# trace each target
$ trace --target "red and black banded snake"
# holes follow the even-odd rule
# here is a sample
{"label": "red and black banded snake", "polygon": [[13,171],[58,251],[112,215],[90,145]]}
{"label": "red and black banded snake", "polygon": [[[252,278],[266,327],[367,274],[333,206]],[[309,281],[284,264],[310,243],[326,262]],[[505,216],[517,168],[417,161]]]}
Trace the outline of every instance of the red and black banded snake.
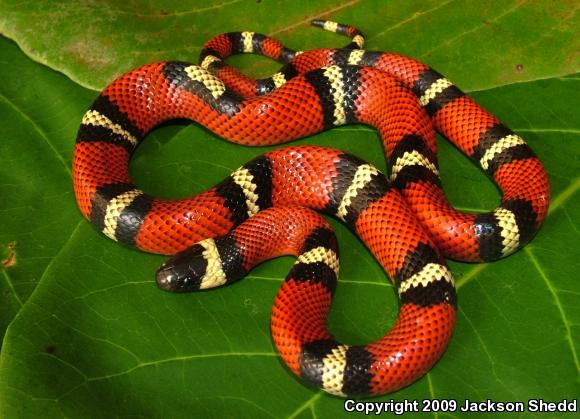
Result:
{"label": "red and black banded snake", "polygon": [[[157,272],[158,286],[175,292],[205,289],[236,281],[263,259],[292,253],[298,258],[276,298],[272,315],[272,334],[278,350],[290,369],[309,383],[337,395],[376,395],[394,391],[418,379],[441,357],[451,337],[456,317],[456,290],[443,256],[464,260],[490,260],[512,253],[532,238],[544,219],[549,199],[549,188],[543,167],[524,141],[428,66],[398,55],[360,50],[364,37],[352,27],[318,21],[318,25],[353,37],[352,48],[314,50],[296,54],[270,38],[249,32],[223,34],[209,41],[202,52],[202,66],[173,61],[148,64],[124,74],[106,87],[83,117],[75,145],[73,166],[75,195],[83,216],[110,238],[143,251],[177,255]],[[227,140],[246,145],[280,144],[344,124],[361,123],[376,128],[385,147],[391,173],[391,182],[370,164],[339,150],[312,146],[289,147],[265,153],[239,168],[218,185],[193,197],[168,201],[147,195],[131,182],[128,167],[132,152],[147,133],[162,122],[177,118],[189,118]],[[338,277],[338,247],[327,222],[311,210],[321,211],[341,219],[361,238],[396,285],[401,305],[396,325],[382,338],[364,346],[350,346],[337,342],[324,325]],[[478,215],[457,213],[446,201],[439,181],[434,127],[491,175],[503,193],[501,205],[491,213]],[[278,74],[260,83],[244,76],[220,60],[240,52],[260,53],[287,63]]]}

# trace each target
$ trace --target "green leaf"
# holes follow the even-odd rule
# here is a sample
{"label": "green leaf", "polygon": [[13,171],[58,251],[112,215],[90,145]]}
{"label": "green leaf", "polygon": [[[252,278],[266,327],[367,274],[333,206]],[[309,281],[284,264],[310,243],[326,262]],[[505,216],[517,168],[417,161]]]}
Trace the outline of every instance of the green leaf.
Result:
{"label": "green leaf", "polygon": [[0,157],[0,212],[4,221],[0,230],[0,255],[3,261],[0,301],[0,330],[4,331],[9,322],[29,296],[51,260],[59,253],[75,227],[80,223],[72,189],[71,169],[72,141],[78,129],[79,119],[96,94],[78,86],[60,74],[33,63],[22,54],[15,45],[0,37],[0,76],[3,80],[0,90],[0,113],[3,122],[0,126]]}
{"label": "green leaf", "polygon": [[[308,388],[292,376],[279,359],[270,339],[269,318],[274,295],[293,261],[286,257],[261,265],[244,280],[230,287],[196,294],[174,295],[158,290],[152,276],[164,258],[127,249],[96,233],[77,211],[71,186],[70,165],[74,137],[82,115],[97,93],[78,85],[101,88],[115,75],[140,63],[163,58],[194,60],[204,40],[220,32],[247,29],[273,34],[297,49],[343,44],[342,38],[304,27],[310,18],[324,16],[358,25],[369,35],[369,48],[398,51],[424,59],[467,90],[479,89],[472,95],[528,141],[548,169],[553,195],[550,212],[542,230],[529,246],[507,259],[484,265],[450,263],[459,289],[459,317],[452,343],[441,360],[427,376],[400,392],[376,400],[441,398],[516,401],[538,398],[555,401],[580,395],[580,358],[579,262],[573,253],[580,236],[576,223],[580,206],[579,117],[579,75],[568,76],[580,69],[572,53],[578,49],[573,28],[576,10],[571,2],[491,2],[487,3],[399,2],[384,7],[383,2],[311,3],[292,2],[283,7],[267,1],[210,3],[195,12],[193,2],[172,6],[114,2],[85,3],[37,2],[13,5],[0,1],[0,31],[14,39],[28,55],[51,68],[32,63],[11,42],[0,38],[0,138],[0,212],[4,220],[0,229],[0,255],[4,261],[0,283],[0,328],[10,323],[0,355],[0,417],[206,417],[322,417],[343,415],[343,401]],[[266,148],[246,148],[219,140],[195,124],[178,123],[155,130],[138,150],[130,168],[136,181],[146,192],[165,197],[183,197],[205,189]],[[354,345],[383,336],[397,316],[396,298],[381,268],[352,234],[335,220],[342,256],[341,279],[328,325],[337,337]],[[500,197],[493,186],[467,159],[442,140],[440,158],[444,187],[455,206],[478,211],[494,208]],[[352,125],[297,142],[332,146],[352,152],[385,170],[385,163],[375,131]],[[231,61],[256,74],[267,74],[278,66],[256,57],[237,57]],[[75,82],[50,69],[62,71]]]}
{"label": "green leaf", "polygon": [[[497,2],[472,0],[458,4],[450,0],[434,0],[387,2],[379,0],[316,1],[226,0],[173,2],[166,0],[151,2],[141,0],[122,2],[112,0],[83,2],[55,0],[31,2],[15,2],[0,0],[0,30],[5,36],[15,39],[24,52],[36,60],[62,72],[83,86],[100,90],[115,76],[141,64],[162,59],[195,60],[202,44],[209,38],[223,32],[239,30],[252,30],[275,36],[295,49],[310,49],[323,46],[337,47],[337,36],[307,27],[312,18],[328,17],[360,27],[368,36],[367,48],[402,53],[418,58],[437,68],[466,90],[482,89],[514,82],[569,74],[578,70],[577,3],[573,0],[523,2],[515,0]],[[277,67],[264,60],[254,68],[266,74]]]}

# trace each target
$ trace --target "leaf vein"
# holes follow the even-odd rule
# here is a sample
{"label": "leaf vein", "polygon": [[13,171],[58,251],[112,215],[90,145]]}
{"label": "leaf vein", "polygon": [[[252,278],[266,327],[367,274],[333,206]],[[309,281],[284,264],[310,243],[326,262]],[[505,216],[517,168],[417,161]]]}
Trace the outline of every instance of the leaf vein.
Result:
{"label": "leaf vein", "polygon": [[580,177],[576,177],[560,194],[553,199],[547,214],[549,215],[561,206],[573,195],[580,189]]}
{"label": "leaf vein", "polygon": [[447,5],[454,1],[452,0],[445,1],[447,2],[437,4],[437,6],[431,8],[423,11],[419,11],[414,13],[406,19],[402,20],[380,32],[376,34],[371,37],[367,37],[366,40],[367,42],[371,40],[382,36],[386,33],[396,29],[409,23],[417,19],[437,10]]}
{"label": "leaf vein", "polygon": [[287,415],[287,419],[292,419],[298,416],[301,412],[310,407],[324,394],[322,391],[319,391],[303,403],[293,412],[288,416]]}
{"label": "leaf vein", "polygon": [[577,372],[580,373],[580,362],[574,342],[572,338],[570,324],[557,292],[551,281],[542,268],[539,262],[529,246],[525,248],[525,250],[536,269],[545,283],[552,296],[558,310],[566,331],[565,339],[568,343],[576,368]]}
{"label": "leaf vein", "polygon": [[[431,378],[431,374],[429,371],[426,375],[428,386],[430,397],[433,401],[436,398],[434,389]],[[439,417],[437,410],[433,411],[433,415],[436,419],[437,418]]]}
{"label": "leaf vein", "polygon": [[511,391],[509,387],[505,384],[497,373],[496,368],[496,364],[483,338],[473,323],[466,314],[460,306],[459,310],[473,331],[482,348],[488,359],[490,364],[491,371],[496,380],[507,390],[513,395],[513,391]]}
{"label": "leaf vein", "polygon": [[182,356],[177,356],[160,360],[146,362],[142,362],[126,370],[115,373],[102,376],[90,377],[86,381],[98,381],[123,376],[141,368],[160,365],[172,362],[185,361],[214,358],[237,357],[278,357],[278,354],[273,352],[228,352],[226,353],[216,353],[188,355]]}
{"label": "leaf vein", "polygon": [[55,147],[49,139],[45,132],[40,128],[36,122],[21,109],[12,101],[0,92],[0,98],[17,113],[33,127],[33,128],[46,143],[49,147],[54,153],[56,157],[62,164],[68,174],[72,179],[72,172],[70,167],[61,154]]}
{"label": "leaf vein", "polygon": [[452,43],[461,38],[469,34],[476,32],[485,27],[487,27],[503,18],[508,15],[512,13],[523,5],[525,3],[521,3],[517,2],[515,6],[508,9],[494,18],[489,20],[487,23],[483,23],[470,29],[439,44],[436,47],[421,54],[421,58],[427,57],[435,51],[447,46]]}
{"label": "leaf vein", "polygon": [[14,284],[10,276],[6,270],[6,269],[2,268],[2,270],[3,276],[10,290],[16,301],[19,305],[21,308],[23,305],[23,303],[15,289]]}

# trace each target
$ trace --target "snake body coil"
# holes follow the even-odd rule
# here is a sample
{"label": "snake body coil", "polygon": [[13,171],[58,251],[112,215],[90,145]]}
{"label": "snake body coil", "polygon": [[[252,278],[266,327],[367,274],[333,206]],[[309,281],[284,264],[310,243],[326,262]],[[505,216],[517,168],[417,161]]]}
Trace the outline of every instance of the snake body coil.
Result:
{"label": "snake body coil", "polygon": [[[549,191],[541,164],[521,140],[452,86],[444,87],[438,75],[411,60],[385,53],[370,53],[360,50],[314,50],[298,55],[286,52],[269,53],[289,60],[296,71],[268,95],[255,97],[257,83],[218,63],[214,47],[206,49],[204,62],[215,65],[219,78],[202,67],[182,62],[160,62],[143,66],[123,75],[106,87],[84,116],[75,147],[73,164],[75,194],[82,213],[108,237],[143,251],[178,255],[158,271],[158,284],[167,290],[184,291],[215,287],[238,279],[261,260],[287,253],[298,258],[276,298],[271,321],[274,342],[291,371],[330,393],[341,395],[377,395],[399,389],[420,377],[436,362],[448,344],[456,320],[456,296],[452,277],[439,251],[460,259],[485,260],[508,254],[530,239],[545,215]],[[279,144],[346,123],[364,123],[377,128],[391,163],[392,184],[375,168],[353,156],[333,149],[309,146],[290,147],[267,153],[240,167],[218,185],[195,196],[174,201],[155,198],[139,190],[129,178],[128,164],[135,146],[159,123],[176,118],[189,118],[230,141],[248,145]],[[338,274],[338,251],[335,238],[325,221],[307,208],[325,212],[343,220],[365,243],[395,283],[401,303],[397,323],[386,336],[365,346],[347,346],[336,341],[324,326]],[[438,176],[433,123],[462,149],[489,169],[503,192],[502,205],[491,214],[463,215],[457,225],[456,213],[445,206]],[[245,42],[243,52],[263,52],[270,38],[241,35]],[[334,65],[336,57],[349,55],[347,63],[376,66]],[[224,44],[221,57],[238,51]],[[403,78],[392,77],[387,72],[404,74]],[[444,239],[441,229],[452,233]],[[350,56],[357,51],[358,63]]]}
{"label": "snake body coil", "polygon": [[[363,34],[354,27],[316,19],[313,25],[351,37],[354,41],[344,49],[318,49],[302,52],[293,51],[274,39],[264,35],[250,32],[235,32],[218,35],[204,44],[200,56],[201,66],[216,74],[229,88],[244,97],[266,94],[300,74],[325,66],[363,65],[379,69],[392,76],[414,94],[429,116],[433,127],[449,140],[492,178],[502,192],[502,203],[495,210],[481,214],[471,214],[455,210],[446,199],[439,177],[435,138],[432,131],[413,137],[392,141],[386,137],[382,137],[392,181],[403,194],[444,255],[457,260],[474,262],[495,260],[513,253],[529,242],[541,225],[546,215],[550,194],[549,184],[542,164],[524,140],[466,95],[445,77],[421,62],[393,53],[361,50],[364,40]],[[275,76],[255,81],[222,61],[229,56],[241,53],[251,53],[263,55],[286,64]],[[340,101],[341,81],[335,81],[326,87],[335,92],[334,99],[323,104],[326,126],[330,127],[346,123],[342,118],[335,118],[348,103]],[[364,106],[373,106],[369,101]]]}

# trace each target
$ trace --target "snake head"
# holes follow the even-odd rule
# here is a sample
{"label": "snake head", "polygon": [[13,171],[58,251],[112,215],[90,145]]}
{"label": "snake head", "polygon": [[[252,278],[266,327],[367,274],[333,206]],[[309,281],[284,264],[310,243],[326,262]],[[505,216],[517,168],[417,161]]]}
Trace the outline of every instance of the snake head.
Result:
{"label": "snake head", "polygon": [[158,286],[162,289],[174,292],[188,292],[217,287],[242,278],[247,273],[243,267],[241,254],[234,240],[229,236],[223,236],[215,239],[206,239],[199,242],[172,257],[157,272],[156,277]]}
{"label": "snake head", "polygon": [[207,262],[204,256],[204,249],[200,244],[196,244],[175,255],[160,267],[156,274],[156,279],[159,287],[165,290],[175,292],[189,292],[199,290],[206,271]]}

